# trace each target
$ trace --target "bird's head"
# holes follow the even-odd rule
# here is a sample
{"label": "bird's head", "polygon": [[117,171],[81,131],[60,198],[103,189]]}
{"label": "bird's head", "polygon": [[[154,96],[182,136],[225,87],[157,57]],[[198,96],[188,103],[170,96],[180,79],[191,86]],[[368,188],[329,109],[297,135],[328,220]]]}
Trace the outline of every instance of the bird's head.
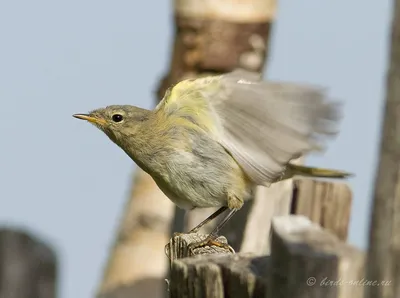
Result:
{"label": "bird's head", "polygon": [[101,130],[115,143],[120,146],[130,137],[141,137],[136,135],[138,134],[140,128],[149,118],[151,111],[133,106],[125,105],[114,105],[94,110],[86,114],[74,114],[73,117],[87,121],[93,124]]}

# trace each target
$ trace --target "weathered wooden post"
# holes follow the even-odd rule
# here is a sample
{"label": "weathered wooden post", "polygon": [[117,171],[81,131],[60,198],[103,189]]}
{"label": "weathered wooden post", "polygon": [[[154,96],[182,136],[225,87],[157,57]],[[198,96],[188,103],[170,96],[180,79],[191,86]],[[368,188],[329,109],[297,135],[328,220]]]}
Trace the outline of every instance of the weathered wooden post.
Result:
{"label": "weathered wooden post", "polygon": [[227,297],[236,298],[258,297],[273,298],[304,298],[313,297],[342,298],[361,298],[365,288],[360,283],[364,275],[364,254],[357,249],[343,242],[335,235],[303,216],[297,215],[275,217],[273,220],[271,254],[262,256],[244,253],[232,254],[226,251],[207,249],[195,250],[196,256],[191,256],[185,248],[191,241],[197,241],[196,236],[190,235],[184,235],[171,239],[170,248],[173,256],[184,257],[172,261],[170,287],[170,297],[177,298],[223,298]]}
{"label": "weathered wooden post", "polygon": [[6,228],[0,228],[0,297],[9,298],[56,298],[57,294],[57,261],[55,252],[46,244],[27,233],[22,231]]}

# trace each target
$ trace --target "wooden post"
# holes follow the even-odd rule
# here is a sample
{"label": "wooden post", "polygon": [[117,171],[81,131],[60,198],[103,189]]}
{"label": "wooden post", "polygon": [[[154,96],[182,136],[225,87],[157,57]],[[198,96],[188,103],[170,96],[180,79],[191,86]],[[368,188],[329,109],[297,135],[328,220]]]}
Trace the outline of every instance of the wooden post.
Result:
{"label": "wooden post", "polygon": [[0,231],[0,297],[9,298],[55,298],[57,294],[57,260],[53,249],[46,244],[27,233],[22,231],[1,228]]}
{"label": "wooden post", "polygon": [[312,221],[319,224],[334,234],[342,240],[347,240],[348,230],[350,220],[352,199],[352,194],[351,190],[347,184],[342,182],[331,182],[305,178],[299,178],[294,180],[294,185],[291,206],[291,214],[304,215],[308,217]]}
{"label": "wooden post", "polygon": [[298,298],[313,297],[336,298],[361,298],[363,293],[362,279],[364,275],[364,254],[359,250],[341,241],[334,235],[303,216],[290,216],[273,218],[273,229],[271,255],[271,263],[269,280],[270,288],[268,297],[279,298]]}
{"label": "wooden post", "polygon": [[168,263],[164,253],[164,246],[168,241],[170,233],[170,225],[174,210],[173,205],[158,188],[151,177],[139,169],[135,176],[131,195],[124,210],[117,238],[111,251],[105,272],[97,294],[97,298],[134,297],[161,297],[165,291],[165,284],[164,277],[167,272]]}
{"label": "wooden post", "polygon": [[268,257],[256,257],[253,255],[240,254],[242,255],[211,255],[184,259],[174,262],[171,273],[170,292],[171,297],[178,298],[223,298],[227,297],[236,298],[265,297],[267,286],[266,272],[268,269]]}
{"label": "wooden post", "polygon": [[367,292],[366,297],[373,298],[391,298],[400,297],[400,180],[400,117],[399,113],[400,105],[400,0],[395,0],[394,4],[391,34],[391,49],[387,82],[386,99],[384,105],[383,124],[380,148],[380,156],[375,184],[373,207],[370,232],[367,276],[369,280],[386,281],[391,283],[390,286],[382,287],[370,287]]}
{"label": "wooden post", "polygon": [[189,254],[185,246],[199,236],[191,236],[183,235],[171,240],[172,255],[183,257],[172,262],[170,286],[170,296],[176,298],[221,298],[225,297],[238,298],[254,297],[277,298],[304,298],[308,297],[345,298],[361,298],[363,291],[363,274],[364,254],[357,249],[340,241],[336,236],[303,216],[283,216],[274,218],[272,226],[272,248],[270,256],[258,256],[246,253],[230,254],[225,251],[218,252],[207,250],[198,251],[196,256],[188,258]]}

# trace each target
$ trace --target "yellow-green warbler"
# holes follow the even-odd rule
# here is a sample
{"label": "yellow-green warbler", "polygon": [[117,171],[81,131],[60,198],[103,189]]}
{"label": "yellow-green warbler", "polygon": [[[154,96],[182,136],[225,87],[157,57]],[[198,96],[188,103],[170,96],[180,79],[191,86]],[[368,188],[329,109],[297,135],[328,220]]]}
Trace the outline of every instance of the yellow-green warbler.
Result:
{"label": "yellow-green warbler", "polygon": [[75,114],[74,117],[91,122],[106,134],[109,138],[126,152],[136,164],[151,176],[165,195],[181,208],[188,209],[208,207],[219,207],[221,208],[189,232],[195,232],[206,223],[228,209],[231,210],[205,240],[191,245],[191,249],[207,245],[227,246],[215,241],[221,228],[246,201],[251,198],[255,186],[260,185],[266,186],[297,175],[316,177],[345,178],[350,174],[341,171],[308,167],[291,164],[290,161],[312,151],[323,150],[326,137],[337,134],[340,108],[338,102],[330,101],[321,88],[297,84],[262,81],[258,74],[242,70],[236,70],[227,74],[184,80],[169,89],[162,100],[153,111],[127,105],[114,105],[92,111],[88,114]]}

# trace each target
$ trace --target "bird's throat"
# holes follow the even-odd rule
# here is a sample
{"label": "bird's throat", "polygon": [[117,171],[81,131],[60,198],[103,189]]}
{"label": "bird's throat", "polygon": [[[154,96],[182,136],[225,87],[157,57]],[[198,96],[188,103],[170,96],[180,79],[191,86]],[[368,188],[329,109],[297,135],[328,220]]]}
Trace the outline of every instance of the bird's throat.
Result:
{"label": "bird's throat", "polygon": [[158,135],[155,131],[151,126],[151,122],[150,124],[144,126],[138,131],[134,135],[126,136],[126,142],[123,142],[120,146],[133,161],[141,168],[146,172],[150,174],[150,168],[154,167],[153,163],[157,160],[156,156],[160,151],[160,145]]}

